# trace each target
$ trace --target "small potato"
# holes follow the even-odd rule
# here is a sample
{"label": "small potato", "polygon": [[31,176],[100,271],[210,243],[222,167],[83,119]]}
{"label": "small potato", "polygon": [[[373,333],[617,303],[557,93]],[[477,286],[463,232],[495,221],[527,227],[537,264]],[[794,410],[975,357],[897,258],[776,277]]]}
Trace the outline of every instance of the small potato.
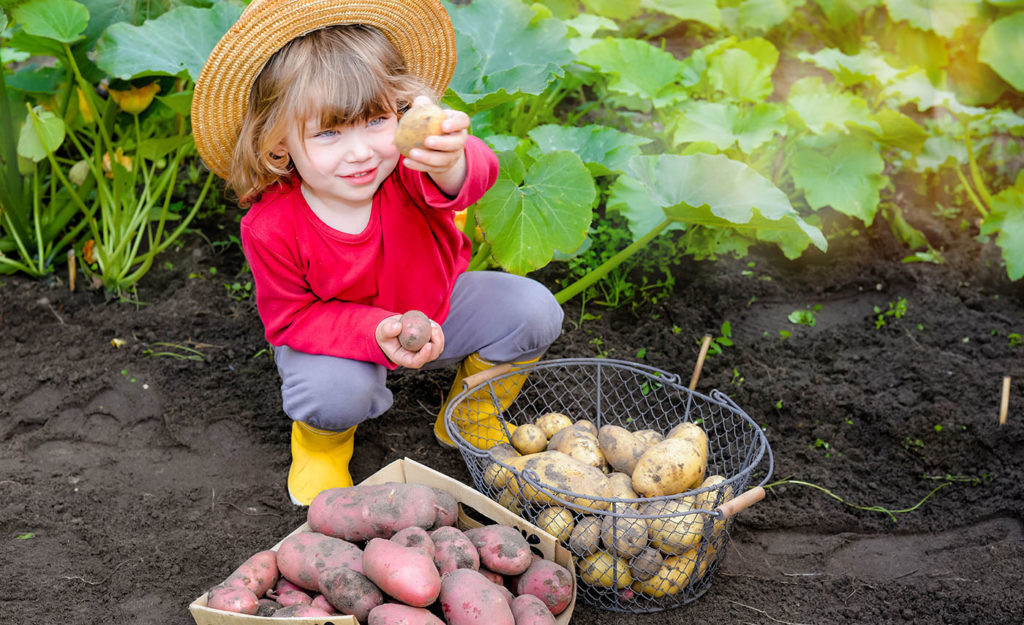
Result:
{"label": "small potato", "polygon": [[562,413],[554,412],[549,412],[539,417],[535,420],[535,424],[543,430],[548,440],[557,432],[573,425],[572,419]]}
{"label": "small potato", "polygon": [[496,499],[497,503],[514,513],[521,516],[525,509],[525,502],[521,496],[520,492],[512,488],[505,488],[498,492]]}
{"label": "small potato", "polygon": [[[731,485],[727,485],[723,487],[719,486],[713,489],[697,495],[694,507],[706,510],[712,510],[730,500],[734,497],[734,492]],[[699,486],[700,489],[710,487],[714,487],[725,482],[725,478],[720,475],[713,475],[707,477]],[[726,518],[715,519],[713,526],[712,534],[716,536],[720,535],[724,532],[727,522]]]}
{"label": "small potato", "polygon": [[414,148],[423,148],[425,138],[429,136],[442,134],[441,126],[446,117],[444,110],[433,104],[411,107],[399,120],[395,133],[394,142],[399,151],[405,156],[409,156],[409,152]]}
{"label": "small potato", "polygon": [[648,541],[648,525],[646,520],[637,518],[607,516],[603,519],[601,529],[602,543],[611,554],[624,557],[634,557],[647,547]]}
{"label": "small potato", "polygon": [[656,598],[676,594],[689,585],[696,563],[696,551],[691,551],[681,556],[671,556],[666,558],[662,566],[655,575],[646,580],[638,580],[633,583],[632,588],[635,592],[641,593]]}
{"label": "small potato", "polygon": [[390,538],[391,541],[405,547],[416,549],[433,558],[435,553],[435,547],[426,529],[413,526],[399,531]]}
{"label": "small potato", "polygon": [[654,501],[644,505],[641,512],[646,516],[657,516],[662,517],[649,519],[649,537],[652,545],[667,554],[680,555],[696,547],[703,538],[704,524],[707,515],[700,512],[694,512],[694,496],[677,499]]}
{"label": "small potato", "polygon": [[441,585],[440,605],[448,625],[514,625],[515,621],[510,607],[499,587],[478,572],[470,569],[458,569],[445,575]]}
{"label": "small potato", "polygon": [[470,529],[464,532],[466,536],[478,550],[480,557],[480,562],[483,567],[503,575],[518,575],[526,571],[530,565],[532,558],[529,544],[520,532],[512,527],[496,524]]}
{"label": "small potato", "polygon": [[512,600],[511,607],[516,625],[555,625],[556,622],[554,616],[543,601],[533,595],[525,594],[517,597]]}
{"label": "small potato", "polygon": [[457,569],[468,568],[477,571],[480,567],[480,559],[478,550],[464,533],[456,527],[446,527],[439,528],[431,533],[430,537],[435,546],[435,552],[433,557],[435,565],[441,575]]}
{"label": "small potato", "polygon": [[261,597],[276,584],[279,578],[279,572],[277,562],[277,552],[272,550],[266,550],[253,555],[241,565],[224,581],[223,586],[243,586],[252,591],[257,597]]}
{"label": "small potato", "polygon": [[[512,473],[506,468],[502,466],[497,462],[493,462],[487,466],[484,475],[483,480],[497,491],[504,488],[512,477]],[[521,456],[510,443],[501,443],[490,448],[488,451],[496,461],[506,461],[511,458]]]}
{"label": "small potato", "polygon": [[663,564],[664,559],[660,551],[654,548],[648,547],[630,561],[630,573],[635,580],[644,581],[654,576],[659,571]]}
{"label": "small potato", "polygon": [[363,568],[365,576],[384,592],[405,604],[417,607],[426,607],[436,600],[440,591],[441,579],[434,562],[433,558],[415,549],[405,547],[385,539],[375,538],[368,542],[363,552]]}
{"label": "small potato", "polygon": [[586,516],[581,518],[574,528],[570,536],[569,542],[569,546],[573,553],[584,556],[596,553],[600,549],[601,529],[602,520],[596,516]]}
{"label": "small potato", "polygon": [[459,511],[457,499],[450,493],[438,488],[433,488],[436,498],[437,519],[432,527],[424,529],[432,530],[444,526],[454,526],[457,520]]}
{"label": "small potato", "polygon": [[624,473],[618,472],[613,472],[608,474],[607,483],[604,496],[609,499],[619,500],[613,504],[616,512],[625,512],[627,508],[638,509],[638,503],[629,501],[639,498],[632,487],[632,480],[630,476]]}
{"label": "small potato", "polygon": [[384,599],[380,588],[365,576],[347,567],[336,567],[324,570],[320,578],[320,591],[327,600],[329,604],[343,614],[351,615],[361,622],[365,622],[370,611],[383,603]]}
{"label": "small potato", "polygon": [[585,429],[573,426],[557,432],[548,445],[548,449],[562,452],[579,461],[602,470],[607,464],[605,457],[601,451],[598,438]]}
{"label": "small potato", "polygon": [[516,428],[511,437],[511,443],[517,451],[523,454],[537,453],[545,450],[548,444],[548,440],[543,429],[537,425],[528,423]]}
{"label": "small potato", "polygon": [[425,608],[419,608],[393,603],[388,603],[377,607],[370,611],[366,625],[445,625],[443,621]]}
{"label": "small potato", "polygon": [[691,441],[680,438],[666,438],[665,440],[649,448],[637,462],[632,475],[633,490],[643,497],[652,497],[679,494],[696,486],[703,480],[706,468],[706,453],[702,455]]}
{"label": "small potato", "polygon": [[575,579],[571,572],[564,567],[552,561],[540,558],[536,558],[517,580],[515,591],[516,596],[527,594],[535,596],[542,600],[554,616],[558,615],[567,608],[572,599]]}
{"label": "small potato", "polygon": [[415,352],[420,350],[429,341],[431,334],[431,324],[429,319],[423,312],[416,310],[409,310],[399,318],[402,328],[398,338],[400,343],[405,349]]}
{"label": "small potato", "polygon": [[213,609],[235,613],[253,615],[259,610],[259,600],[253,592],[244,586],[218,586],[207,592],[207,606]]}
{"label": "small potato", "polygon": [[605,551],[600,551],[582,558],[578,565],[578,569],[581,580],[589,585],[605,588],[627,588],[633,581],[626,561]]}
{"label": "small potato", "polygon": [[589,432],[595,436],[597,436],[599,431],[592,421],[585,419],[580,419],[573,423],[574,428],[575,427],[581,428]]}
{"label": "small potato", "polygon": [[615,470],[632,476],[635,465],[649,447],[631,432],[619,426],[608,424],[599,429],[598,438],[600,450],[606,460]]}
{"label": "small potato", "polygon": [[556,506],[551,506],[543,509],[538,515],[535,521],[536,525],[550,534],[561,542],[565,543],[569,541],[575,525],[573,513],[564,507]]}

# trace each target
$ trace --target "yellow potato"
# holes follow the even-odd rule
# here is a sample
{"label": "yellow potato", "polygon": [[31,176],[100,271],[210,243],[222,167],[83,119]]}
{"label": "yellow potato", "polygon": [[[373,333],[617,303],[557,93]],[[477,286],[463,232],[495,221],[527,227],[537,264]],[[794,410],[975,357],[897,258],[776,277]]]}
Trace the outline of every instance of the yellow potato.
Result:
{"label": "yellow potato", "polygon": [[[706,510],[713,510],[717,507],[732,499],[734,495],[732,485],[728,485],[723,488],[719,487],[697,495],[694,507]],[[708,477],[700,484],[699,488],[711,487],[724,482],[726,478],[720,475],[713,475]],[[727,520],[724,518],[714,520],[713,535],[719,535],[724,532]]]}
{"label": "yellow potato", "polygon": [[595,436],[599,435],[597,427],[593,423],[593,422],[587,419],[580,419],[573,423],[574,427],[582,428],[589,432]]}
{"label": "yellow potato", "polygon": [[599,447],[601,452],[608,463],[617,471],[630,475],[632,474],[635,466],[648,447],[645,443],[631,432],[619,426],[609,424],[600,428],[598,435]]}
{"label": "yellow potato", "polygon": [[523,499],[541,505],[558,505],[545,487],[554,487],[576,494],[576,496],[558,494],[561,498],[567,499],[581,507],[602,510],[607,509],[607,502],[601,500],[605,489],[607,479],[600,469],[579,461],[559,451],[550,450],[513,458],[506,461],[509,466],[521,473],[527,469],[537,474],[539,485],[534,485],[521,476],[509,481],[508,487],[521,495]]}
{"label": "yellow potato", "polygon": [[694,496],[650,502],[642,507],[641,511],[644,516],[658,515],[664,517],[648,519],[650,544],[667,554],[680,555],[696,547],[702,541],[705,520],[709,517],[701,512],[691,512],[694,508]]}
{"label": "yellow potato", "polygon": [[665,437],[660,433],[651,429],[646,429],[640,430],[633,434],[644,443],[648,447],[652,446],[662,441]]}
{"label": "yellow potato", "polygon": [[[511,478],[512,474],[509,470],[496,462],[492,462],[485,470],[483,480],[497,491],[503,489]],[[502,443],[492,447],[488,450],[492,457],[498,460],[505,462],[511,458],[519,457],[520,455],[510,443]]]}
{"label": "yellow potato", "polygon": [[665,435],[665,439],[676,438],[690,441],[701,454],[706,464],[708,457],[708,439],[704,430],[697,424],[690,422],[685,422],[674,427]]}
{"label": "yellow potato", "polygon": [[500,491],[496,500],[501,505],[517,515],[521,515],[525,507],[525,502],[520,498],[519,493],[509,488],[505,488]]}
{"label": "yellow potato", "polygon": [[602,551],[581,558],[578,564],[579,575],[583,582],[592,586],[597,586],[605,588],[627,588],[633,581],[626,561],[607,552]]}
{"label": "yellow potato", "polygon": [[539,417],[535,420],[535,424],[541,428],[545,433],[546,437],[549,439],[556,433],[561,430],[572,426],[573,422],[568,416],[557,412],[549,412]]}
{"label": "yellow potato", "polygon": [[691,581],[696,563],[696,552],[692,551],[682,556],[671,556],[666,558],[662,566],[655,575],[646,580],[637,580],[631,585],[634,591],[656,598],[674,594],[687,587]]}
{"label": "yellow potato", "polygon": [[648,546],[648,525],[646,520],[628,517],[616,517],[608,515],[603,519],[601,528],[602,543],[607,550],[614,555],[625,557],[632,557],[638,555]]}
{"label": "yellow potato", "polygon": [[624,473],[618,472],[613,472],[608,474],[607,479],[607,484],[604,496],[609,499],[620,500],[613,504],[616,508],[616,512],[624,512],[626,508],[637,509],[638,503],[629,501],[639,498],[632,488],[632,480],[630,476]]}
{"label": "yellow potato", "polygon": [[535,524],[561,542],[566,543],[570,540],[575,526],[574,517],[573,513],[564,507],[558,506],[551,506],[543,509],[538,515]]}
{"label": "yellow potato", "polygon": [[645,581],[654,576],[661,568],[665,559],[659,550],[648,547],[630,561],[630,573],[635,580]]}
{"label": "yellow potato", "polygon": [[575,526],[571,533],[569,544],[570,549],[577,555],[590,555],[595,553],[599,550],[601,533],[601,519],[596,516],[583,516]]}
{"label": "yellow potato", "polygon": [[547,446],[548,442],[547,438],[543,430],[539,426],[528,423],[518,427],[511,435],[511,443],[516,450],[522,454],[530,454],[544,451]]}
{"label": "yellow potato", "polygon": [[601,469],[606,466],[606,460],[600,449],[598,438],[585,429],[574,426],[557,432],[548,443],[546,448],[564,453],[586,464]]}
{"label": "yellow potato", "polygon": [[441,124],[446,117],[445,112],[438,106],[432,104],[417,106],[409,109],[399,120],[395,133],[395,145],[403,155],[408,156],[411,148],[423,147],[423,142],[427,136],[442,134]]}
{"label": "yellow potato", "polygon": [[633,490],[642,497],[650,497],[679,494],[694,487],[703,480],[706,468],[706,452],[703,456],[691,441],[679,438],[666,438],[665,440],[649,448],[637,462],[632,475]]}

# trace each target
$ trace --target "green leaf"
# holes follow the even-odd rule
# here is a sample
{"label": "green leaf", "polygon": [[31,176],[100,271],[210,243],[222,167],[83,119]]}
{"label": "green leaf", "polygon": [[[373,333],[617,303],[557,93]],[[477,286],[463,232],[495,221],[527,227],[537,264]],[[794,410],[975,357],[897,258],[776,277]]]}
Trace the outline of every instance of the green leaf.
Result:
{"label": "green leaf", "polygon": [[492,244],[492,256],[506,271],[522,275],[544,266],[552,260],[555,251],[576,250],[584,241],[593,216],[592,208],[597,193],[591,175],[578,156],[569,152],[554,152],[543,155],[523,173],[518,157],[512,157],[512,162],[508,167],[503,157],[502,173],[495,184],[477,204],[476,213],[486,237]]}
{"label": "green leaf", "polygon": [[820,230],[804,221],[790,204],[785,194],[757,172],[744,164],[721,155],[694,154],[686,156],[664,154],[653,156],[639,156],[631,159],[632,173],[616,180],[610,191],[608,207],[623,214],[629,221],[634,238],[640,238],[667,218],[686,224],[731,229],[758,239],[778,243],[787,257],[796,258],[810,243],[825,251],[827,243]]}
{"label": "green leaf", "polygon": [[961,104],[953,92],[938,88],[932,84],[924,71],[917,71],[896,79],[883,90],[883,96],[894,99],[901,105],[916,101],[918,110],[923,112],[935,107],[942,107],[955,114],[961,114],[971,116],[983,115],[987,109],[980,107],[971,107]]}
{"label": "green leaf", "polygon": [[579,57],[579,61],[596,69],[606,76],[609,91],[646,100],[656,108],[670,106],[685,99],[685,92],[676,84],[684,65],[670,53],[641,40],[608,38],[583,51]]}
{"label": "green leaf", "polygon": [[213,48],[228,29],[237,21],[243,6],[234,2],[216,2],[211,8],[179,7],[139,26],[122,23],[113,24],[101,35],[96,48],[96,62],[101,69],[112,76],[126,80],[136,77],[155,75],[186,75],[194,81]]}
{"label": "green leaf", "polygon": [[789,20],[795,9],[804,5],[807,0],[745,0],[738,6],[737,17],[737,26],[744,31],[767,31]]}
{"label": "green leaf", "polygon": [[191,138],[187,136],[169,136],[171,137],[153,138],[144,140],[137,150],[138,157],[152,161],[156,161],[190,142]]}
{"label": "green leaf", "polygon": [[836,80],[846,86],[851,86],[872,81],[882,85],[886,85],[899,74],[900,70],[892,67],[877,49],[866,47],[855,55],[847,55],[834,48],[824,48],[814,53],[800,52],[797,57],[803,61],[811,63],[832,73]]}
{"label": "green leaf", "polygon": [[772,74],[778,62],[779,53],[772,43],[762,38],[751,38],[721,50],[709,58],[707,74],[711,87],[736,100],[756,102],[764,101],[773,91]]}
{"label": "green leaf", "polygon": [[715,0],[642,0],[641,5],[645,9],[666,14],[683,21],[698,21],[714,29],[720,28],[721,22],[719,10]]}
{"label": "green leaf", "polygon": [[978,59],[992,68],[997,74],[1018,91],[1024,91],[1024,65],[1021,61],[1024,57],[1024,10],[997,20],[990,25],[982,37],[979,47]]}
{"label": "green leaf", "polygon": [[[21,130],[17,146],[17,154],[38,163],[47,158],[47,154],[55,152],[63,142],[65,137],[65,124],[62,118],[56,116],[53,112],[43,110],[38,107],[35,109],[36,123],[34,123],[31,115],[27,116]],[[38,133],[35,125],[39,126]]]}
{"label": "green leaf", "polygon": [[12,16],[16,22],[20,23],[26,33],[68,44],[73,43],[80,39],[89,21],[89,11],[85,6],[73,0],[34,0],[19,5],[12,10]]}
{"label": "green leaf", "polygon": [[982,5],[982,0],[885,0],[885,4],[888,10],[890,18],[895,22],[906,21],[911,25],[921,30],[932,31],[943,37],[950,37],[962,26],[978,15]]}
{"label": "green leaf", "polygon": [[771,103],[759,103],[753,106],[741,107],[735,104],[724,102],[695,101],[682,104],[675,116],[673,140],[676,144],[683,143],[711,142],[720,150],[726,150],[737,144],[744,153],[748,154],[771,139],[775,133],[783,133],[786,127],[783,121],[783,111],[778,105]]}
{"label": "green leaf", "polygon": [[17,540],[29,540],[34,538],[35,534],[32,532],[26,532],[24,533],[16,534],[14,538]]}
{"label": "green leaf", "polygon": [[634,17],[639,13],[641,0],[583,0],[583,4],[590,12],[600,16],[619,21],[626,21]]}
{"label": "green leaf", "polygon": [[881,127],[871,116],[867,102],[860,96],[848,91],[834,92],[827,90],[821,83],[821,79],[817,77],[800,79],[792,86],[788,100],[790,106],[798,115],[809,130],[816,134],[822,134],[830,130],[838,130],[845,133],[849,132],[848,125],[860,126],[878,133],[882,132]]}
{"label": "green leaf", "polygon": [[927,138],[921,151],[915,158],[916,164],[915,171],[937,171],[941,168],[948,165],[954,166],[966,163],[968,159],[966,147],[959,138],[945,134]]}
{"label": "green leaf", "polygon": [[535,128],[528,133],[542,152],[569,151],[578,155],[595,177],[628,170],[628,162],[631,157],[640,154],[640,146],[650,143],[651,139],[627,133],[602,125],[589,125],[581,127],[570,127],[551,124]]}
{"label": "green leaf", "polygon": [[1011,280],[1018,280],[1024,277],[1024,176],[1021,176],[1014,187],[1008,187],[993,197],[991,211],[981,227],[981,233],[985,235],[997,234],[996,243],[1001,248],[1003,258],[1006,264],[1007,273]]}
{"label": "green leaf", "polygon": [[884,162],[876,147],[868,140],[858,137],[848,137],[840,140],[829,150],[801,148],[794,154],[791,166],[794,184],[804,192],[808,204],[815,209],[830,206],[840,212],[860,219],[867,225],[871,225],[878,210],[880,189],[887,185],[887,177],[883,176]]}
{"label": "green leaf", "polygon": [[[532,23],[534,13],[525,3],[503,0],[479,0],[463,6],[445,4],[457,34],[457,51],[459,60],[450,88],[463,103],[475,105],[476,110],[483,110],[513,99],[516,93],[541,94],[550,82],[564,74],[563,66],[568,65],[574,58],[568,47],[567,28],[559,19],[551,18]],[[491,94],[499,96],[484,103],[478,102]]]}
{"label": "green leaf", "polygon": [[916,155],[920,152],[928,136],[928,132],[909,116],[892,109],[884,109],[871,116],[881,129],[878,138],[884,144],[905,150]]}
{"label": "green leaf", "polygon": [[192,99],[193,99],[193,92],[191,89],[186,91],[172,93],[165,96],[156,96],[157,100],[168,107],[175,113],[186,117],[190,115]]}
{"label": "green leaf", "polygon": [[861,16],[867,9],[878,5],[881,0],[814,0],[821,9],[829,23],[836,29],[842,29],[852,22],[859,20]]}

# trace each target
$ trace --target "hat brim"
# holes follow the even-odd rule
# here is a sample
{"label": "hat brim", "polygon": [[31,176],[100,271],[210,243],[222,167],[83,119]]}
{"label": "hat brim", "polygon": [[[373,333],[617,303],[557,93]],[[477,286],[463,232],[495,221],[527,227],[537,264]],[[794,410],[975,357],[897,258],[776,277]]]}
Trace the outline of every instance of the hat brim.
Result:
{"label": "hat brim", "polygon": [[439,0],[254,0],[214,48],[203,67],[194,90],[191,118],[196,147],[202,159],[213,172],[223,178],[227,177],[234,149],[247,108],[253,82],[271,56],[293,39],[324,27],[347,24],[367,24],[379,29],[401,54],[409,71],[440,95],[445,92],[453,74],[456,61],[456,40],[450,18]]}

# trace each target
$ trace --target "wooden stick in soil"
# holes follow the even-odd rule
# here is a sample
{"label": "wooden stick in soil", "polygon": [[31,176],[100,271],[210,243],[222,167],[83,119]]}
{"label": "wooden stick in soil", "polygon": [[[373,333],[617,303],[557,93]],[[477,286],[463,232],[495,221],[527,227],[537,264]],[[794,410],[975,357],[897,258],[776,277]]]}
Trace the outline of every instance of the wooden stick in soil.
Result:
{"label": "wooden stick in soil", "polygon": [[73,250],[68,250],[67,255],[67,259],[69,278],[69,289],[72,293],[75,291],[76,269],[76,258]]}
{"label": "wooden stick in soil", "polygon": [[688,388],[692,391],[695,390],[702,368],[711,340],[711,335],[705,335],[702,344],[698,359]]}
{"label": "wooden stick in soil", "polygon": [[1003,378],[1001,404],[999,418],[999,425],[1001,426],[1005,424],[1007,419],[1011,377],[1007,376]]}

